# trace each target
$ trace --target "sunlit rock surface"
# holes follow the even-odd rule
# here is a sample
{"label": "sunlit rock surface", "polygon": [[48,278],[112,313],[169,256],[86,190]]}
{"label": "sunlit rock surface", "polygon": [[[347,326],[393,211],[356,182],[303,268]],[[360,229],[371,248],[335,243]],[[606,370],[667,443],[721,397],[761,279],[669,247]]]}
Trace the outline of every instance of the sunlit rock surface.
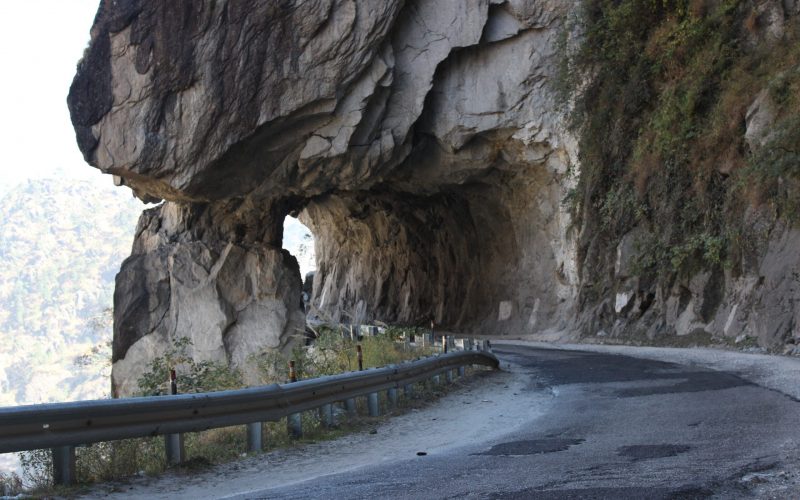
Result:
{"label": "sunlit rock surface", "polygon": [[[112,175],[146,201],[168,200],[142,216],[132,254],[118,276],[115,302],[114,379],[119,394],[130,394],[141,367],[177,335],[193,338],[195,358],[226,361],[237,366],[263,348],[285,348],[303,325],[297,262],[280,249],[283,219],[294,213],[314,231],[318,266],[311,299],[312,313],[324,320],[355,322],[378,320],[416,325],[435,321],[439,328],[462,332],[517,335],[581,330],[593,334],[620,318],[649,326],[739,334],[747,324],[734,296],[749,293],[743,277],[720,292],[707,290],[731,279],[715,275],[698,278],[691,289],[656,296],[629,274],[632,241],[619,250],[618,274],[591,302],[578,303],[582,267],[575,247],[575,231],[563,203],[579,172],[576,139],[566,129],[566,109],[554,100],[558,37],[575,2],[564,0],[430,0],[386,1],[318,0],[188,2],[102,1],[92,32],[92,41],[78,69],[68,100],[79,145],[89,163]],[[777,277],[784,268],[766,263],[792,245],[776,236],[761,260]]]}

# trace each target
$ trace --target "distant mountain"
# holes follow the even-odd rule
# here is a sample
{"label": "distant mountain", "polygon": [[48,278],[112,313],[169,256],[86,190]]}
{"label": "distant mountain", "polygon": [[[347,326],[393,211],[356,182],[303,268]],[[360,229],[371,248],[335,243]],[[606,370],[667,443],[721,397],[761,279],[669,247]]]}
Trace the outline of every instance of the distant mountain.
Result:
{"label": "distant mountain", "polygon": [[18,185],[0,198],[0,337],[0,406],[104,397],[109,391],[107,343],[111,340],[111,319],[110,313],[115,275],[122,260],[129,255],[136,223],[143,206],[126,190],[112,187],[104,188],[87,181],[51,179],[31,181]]}

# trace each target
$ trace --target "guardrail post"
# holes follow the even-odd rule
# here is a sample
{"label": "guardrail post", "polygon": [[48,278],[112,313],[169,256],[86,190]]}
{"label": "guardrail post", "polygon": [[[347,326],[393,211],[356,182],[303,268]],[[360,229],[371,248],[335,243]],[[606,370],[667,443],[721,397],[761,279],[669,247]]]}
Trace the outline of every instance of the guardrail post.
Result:
{"label": "guardrail post", "polygon": [[396,407],[397,406],[398,398],[398,393],[396,388],[389,388],[387,391],[387,398],[389,402],[392,407]]}
{"label": "guardrail post", "polygon": [[357,413],[357,409],[356,402],[354,398],[349,398],[344,401],[345,408],[348,414],[352,416],[356,414]]}
{"label": "guardrail post", "polygon": [[331,404],[326,404],[320,407],[320,415],[321,421],[324,427],[330,428],[334,427],[333,409]]}
{"label": "guardrail post", "polygon": [[[183,435],[179,433],[174,434],[164,434],[166,458],[169,465],[176,465],[182,463],[185,458],[185,449]],[[176,375],[175,369],[170,369],[170,391],[172,395],[178,394]]]}
{"label": "guardrail post", "polygon": [[369,393],[367,397],[368,403],[368,409],[370,417],[376,417],[380,415],[378,396],[377,392]]}
{"label": "guardrail post", "polygon": [[58,485],[70,485],[75,484],[76,480],[75,470],[76,466],[76,458],[74,446],[62,446],[51,449],[52,457],[53,475],[54,483]]}
{"label": "guardrail post", "polygon": [[296,413],[288,415],[287,420],[287,425],[289,434],[291,438],[298,439],[302,437],[302,421],[300,413]]}
{"label": "guardrail post", "polygon": [[[287,416],[287,427],[289,435],[294,439],[298,439],[302,437],[302,421],[300,413],[295,413]],[[294,360],[289,360],[289,382],[297,382],[297,378]]]}
{"label": "guardrail post", "polygon": [[165,442],[165,447],[167,463],[171,465],[178,465],[184,461],[185,454],[185,450],[183,436],[182,434],[167,434],[164,436]]}
{"label": "guardrail post", "polygon": [[458,376],[460,377],[464,377],[465,375],[465,367],[463,366],[459,366],[458,369]]}
{"label": "guardrail post", "polygon": [[256,422],[247,424],[247,452],[258,452],[262,451],[262,422]]}
{"label": "guardrail post", "polygon": [[441,382],[440,376],[439,374],[432,376],[433,383],[438,386]]}
{"label": "guardrail post", "polygon": [[453,377],[453,371],[452,369],[448,369],[445,374],[445,378],[447,383],[449,384],[453,382],[454,378]]}
{"label": "guardrail post", "polygon": [[403,389],[404,391],[404,396],[409,399],[413,397],[414,393],[413,384],[405,384]]}

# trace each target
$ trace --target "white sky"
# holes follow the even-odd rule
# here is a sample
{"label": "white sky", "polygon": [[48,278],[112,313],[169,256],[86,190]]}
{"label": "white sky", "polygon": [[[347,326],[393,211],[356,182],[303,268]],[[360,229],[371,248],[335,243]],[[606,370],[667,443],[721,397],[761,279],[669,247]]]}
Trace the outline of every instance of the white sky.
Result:
{"label": "white sky", "polygon": [[3,69],[0,78],[0,195],[21,181],[32,178],[61,177],[92,179],[111,186],[111,179],[85,164],[77,146],[66,103],[66,98],[77,64],[89,40],[89,31],[100,0],[0,0],[0,63]]}

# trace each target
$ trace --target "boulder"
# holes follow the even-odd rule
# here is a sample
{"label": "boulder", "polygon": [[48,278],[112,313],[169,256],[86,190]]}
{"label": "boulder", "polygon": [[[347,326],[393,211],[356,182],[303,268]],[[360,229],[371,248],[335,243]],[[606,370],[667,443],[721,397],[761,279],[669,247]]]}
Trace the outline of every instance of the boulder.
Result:
{"label": "boulder", "polygon": [[197,214],[178,210],[169,202],[160,207],[146,211],[141,217],[133,255],[124,262],[118,275],[114,298],[114,329],[112,386],[115,397],[136,395],[138,391],[137,381],[150,367],[150,362],[167,350],[172,343],[182,338],[190,339],[186,354],[196,361],[218,362],[241,371],[246,383],[259,383],[259,375],[251,358],[267,351],[288,351],[304,336],[305,315],[299,300],[302,286],[297,261],[284,250],[270,245],[221,242],[215,239],[208,241],[186,230],[187,218]]}

